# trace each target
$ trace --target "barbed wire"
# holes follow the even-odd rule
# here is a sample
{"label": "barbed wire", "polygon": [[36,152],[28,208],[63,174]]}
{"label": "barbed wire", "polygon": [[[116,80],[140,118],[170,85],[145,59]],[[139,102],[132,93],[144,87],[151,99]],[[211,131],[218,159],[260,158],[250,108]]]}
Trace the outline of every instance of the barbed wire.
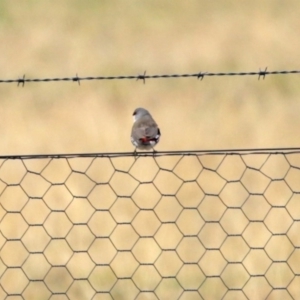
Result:
{"label": "barbed wire", "polygon": [[148,157],[175,156],[210,155],[239,155],[270,154],[276,155],[283,154],[294,154],[300,152],[300,147],[289,147],[287,148],[263,148],[241,149],[235,149],[213,150],[183,150],[173,151],[137,152],[108,152],[86,153],[75,153],[53,154],[42,154],[4,155],[0,155],[0,159],[19,159],[23,160],[30,159],[37,159],[48,158],[52,159],[59,158],[66,158],[93,157],[104,158],[127,157]]}
{"label": "barbed wire", "polygon": [[128,75],[106,76],[97,76],[79,77],[77,73],[76,76],[72,77],[40,78],[26,78],[25,73],[22,78],[12,79],[0,79],[0,83],[17,83],[18,86],[24,87],[26,83],[34,82],[38,83],[43,82],[54,82],[69,81],[76,82],[80,85],[80,81],[106,80],[142,80],[145,85],[147,79],[160,79],[183,78],[189,78],[193,77],[202,80],[206,77],[211,77],[234,76],[258,76],[258,80],[263,79],[268,75],[279,75],[296,74],[300,74],[300,70],[291,70],[271,71],[267,71],[267,66],[264,70],[245,72],[201,72],[197,73],[175,74],[167,74],[147,75],[146,71],[141,75]]}

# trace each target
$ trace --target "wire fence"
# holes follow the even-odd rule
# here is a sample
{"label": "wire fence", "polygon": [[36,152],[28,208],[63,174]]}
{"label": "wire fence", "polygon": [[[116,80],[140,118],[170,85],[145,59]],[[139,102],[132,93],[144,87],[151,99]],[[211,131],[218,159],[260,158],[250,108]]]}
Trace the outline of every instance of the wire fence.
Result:
{"label": "wire fence", "polygon": [[0,157],[0,299],[205,299],[300,299],[300,149],[261,149],[249,150],[139,153],[135,156],[131,153],[73,154]]}
{"label": "wire fence", "polygon": [[17,83],[18,86],[23,86],[24,88],[25,83],[29,83],[36,82],[34,83],[49,82],[64,82],[69,81],[76,82],[80,85],[80,81],[119,80],[142,80],[145,85],[147,79],[154,79],[189,78],[194,78],[203,80],[205,77],[244,76],[257,76],[259,81],[260,78],[264,79],[268,75],[283,75],[300,74],[300,70],[291,70],[269,71],[268,72],[266,67],[264,70],[245,72],[200,72],[196,73],[176,74],[169,74],[147,75],[146,70],[143,74],[133,75],[128,75],[106,76],[97,76],[79,77],[77,73],[74,77],[48,78],[27,78],[24,74],[22,78],[10,79],[0,79],[0,83]]}

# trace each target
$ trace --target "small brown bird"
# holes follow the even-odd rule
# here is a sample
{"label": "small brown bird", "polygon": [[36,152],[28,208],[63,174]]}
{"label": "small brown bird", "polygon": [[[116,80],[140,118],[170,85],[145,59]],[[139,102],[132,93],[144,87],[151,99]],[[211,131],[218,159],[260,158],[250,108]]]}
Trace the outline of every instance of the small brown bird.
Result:
{"label": "small brown bird", "polygon": [[143,150],[154,150],[154,146],[158,143],[161,135],[160,130],[151,115],[146,109],[142,108],[136,108],[133,114],[134,122],[132,129],[131,136],[131,141],[134,146],[138,149]]}

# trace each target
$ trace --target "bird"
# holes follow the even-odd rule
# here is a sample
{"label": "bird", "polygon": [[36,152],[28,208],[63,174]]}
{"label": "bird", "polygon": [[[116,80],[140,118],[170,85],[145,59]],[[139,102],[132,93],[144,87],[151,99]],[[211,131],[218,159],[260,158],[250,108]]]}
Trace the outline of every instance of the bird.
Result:
{"label": "bird", "polygon": [[132,144],[136,147],[135,150],[136,153],[136,149],[145,150],[150,150],[152,149],[155,153],[154,147],[160,140],[161,133],[159,128],[157,124],[152,117],[148,110],[141,108],[136,108],[133,113],[133,118],[134,122],[131,133],[131,140]]}

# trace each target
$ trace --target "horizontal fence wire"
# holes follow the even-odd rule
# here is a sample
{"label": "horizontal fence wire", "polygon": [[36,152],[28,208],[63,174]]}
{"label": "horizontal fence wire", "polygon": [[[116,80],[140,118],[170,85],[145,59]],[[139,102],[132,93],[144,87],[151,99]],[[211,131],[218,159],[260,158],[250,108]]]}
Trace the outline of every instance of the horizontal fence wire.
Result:
{"label": "horizontal fence wire", "polygon": [[53,154],[42,154],[8,155],[0,155],[0,159],[20,159],[24,160],[29,159],[57,158],[68,158],[91,157],[102,157],[106,158],[111,157],[149,157],[172,156],[178,156],[209,155],[233,155],[268,154],[291,154],[300,152],[300,147],[285,147],[283,148],[259,148],[237,149],[224,149],[218,150],[214,149],[206,150],[182,150],[160,151],[148,152],[144,151],[136,152],[109,152],[87,153],[75,153]]}
{"label": "horizontal fence wire", "polygon": [[116,299],[300,299],[300,148],[230,150],[146,152],[59,154],[0,156],[0,299],[7,299]]}
{"label": "horizontal fence wire", "polygon": [[169,74],[147,75],[146,71],[141,75],[129,75],[107,76],[95,76],[81,77],[77,75],[72,77],[50,78],[27,78],[24,74],[22,78],[10,79],[0,79],[0,83],[15,83],[24,87],[25,83],[29,83],[36,82],[34,83],[49,82],[64,82],[69,81],[76,82],[80,85],[80,81],[117,80],[142,80],[144,84],[147,79],[154,79],[189,78],[194,78],[203,80],[206,77],[243,76],[258,76],[258,79],[265,79],[266,76],[271,75],[280,75],[299,74],[300,70],[291,70],[271,71],[267,71],[267,67],[263,70],[247,72],[201,72],[197,73],[175,74]]}

